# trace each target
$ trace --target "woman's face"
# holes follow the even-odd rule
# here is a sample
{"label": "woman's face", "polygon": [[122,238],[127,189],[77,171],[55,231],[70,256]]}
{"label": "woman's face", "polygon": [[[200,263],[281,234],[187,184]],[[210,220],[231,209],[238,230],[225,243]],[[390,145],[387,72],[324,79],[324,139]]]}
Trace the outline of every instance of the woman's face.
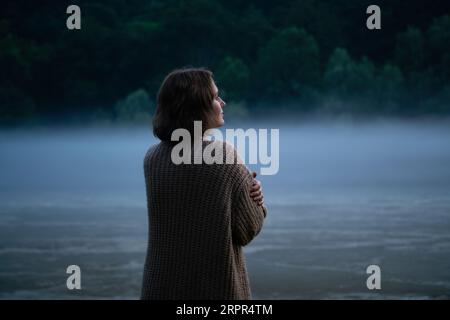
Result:
{"label": "woman's face", "polygon": [[212,117],[211,121],[210,122],[210,129],[213,128],[217,128],[223,126],[224,124],[223,107],[227,104],[220,98],[219,94],[218,89],[215,83],[213,81],[213,88],[214,98],[212,107],[213,109],[211,117]]}

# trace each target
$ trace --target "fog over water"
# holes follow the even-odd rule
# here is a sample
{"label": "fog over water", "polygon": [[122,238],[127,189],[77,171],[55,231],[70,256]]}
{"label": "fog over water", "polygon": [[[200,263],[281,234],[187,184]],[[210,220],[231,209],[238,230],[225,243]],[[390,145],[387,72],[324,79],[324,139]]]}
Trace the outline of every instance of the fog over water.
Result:
{"label": "fog over water", "polygon": [[[263,231],[245,250],[254,299],[338,298],[450,298],[450,126],[448,121],[403,121],[385,120],[354,123],[349,121],[279,122],[274,120],[237,124],[243,128],[279,129],[280,138],[279,173],[271,176],[260,176],[269,213]],[[0,130],[0,298],[74,299],[83,298],[118,298],[137,299],[139,295],[147,237],[147,215],[142,160],[149,146],[157,142],[150,128],[90,128],[15,130]],[[66,267],[71,264],[80,265],[82,272],[82,291],[69,291],[66,287]],[[382,275],[382,289],[371,291],[366,288],[366,267],[372,264],[380,265]],[[259,173],[259,165],[250,165]]]}

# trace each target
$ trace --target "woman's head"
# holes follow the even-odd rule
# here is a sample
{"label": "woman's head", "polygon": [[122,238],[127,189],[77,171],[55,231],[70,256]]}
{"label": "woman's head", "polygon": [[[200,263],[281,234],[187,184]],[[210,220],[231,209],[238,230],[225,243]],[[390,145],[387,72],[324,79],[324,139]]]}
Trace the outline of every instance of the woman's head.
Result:
{"label": "woman's head", "polygon": [[173,71],[167,75],[162,84],[158,93],[156,113],[153,120],[153,131],[156,136],[164,141],[170,141],[172,132],[176,129],[183,128],[193,133],[194,121],[202,121],[202,125],[203,131],[222,126],[224,122],[223,118],[222,109],[225,104],[218,94],[218,90],[214,81],[212,72],[205,69],[188,68],[190,69],[180,69]]}

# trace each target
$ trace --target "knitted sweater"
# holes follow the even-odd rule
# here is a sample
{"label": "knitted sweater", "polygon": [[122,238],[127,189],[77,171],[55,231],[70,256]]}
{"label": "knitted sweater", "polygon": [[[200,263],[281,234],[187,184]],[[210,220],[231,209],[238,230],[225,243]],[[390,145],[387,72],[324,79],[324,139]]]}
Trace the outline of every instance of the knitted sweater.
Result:
{"label": "knitted sweater", "polygon": [[[265,206],[258,206],[250,197],[250,187],[253,179],[249,171],[239,158],[234,158],[239,164],[217,164],[173,164],[171,157],[172,145],[167,142],[161,142],[148,150],[144,160],[144,169],[146,185],[149,222],[149,241],[145,263],[141,299],[185,300],[204,299],[224,300],[241,299],[252,299],[242,247],[248,244],[260,231],[267,212]],[[224,149],[224,158],[231,152],[237,153],[229,144],[219,141],[203,141],[203,148],[212,143],[219,143]]]}

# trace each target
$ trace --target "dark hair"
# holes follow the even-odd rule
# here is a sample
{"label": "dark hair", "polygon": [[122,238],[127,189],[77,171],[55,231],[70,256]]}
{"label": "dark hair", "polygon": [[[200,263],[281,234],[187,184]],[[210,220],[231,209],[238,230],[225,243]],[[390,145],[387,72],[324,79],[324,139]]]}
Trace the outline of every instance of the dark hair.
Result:
{"label": "dark hair", "polygon": [[172,133],[175,129],[182,128],[186,129],[193,135],[194,121],[202,121],[202,133],[207,130],[214,98],[213,87],[213,75],[211,71],[201,68],[186,68],[175,70],[169,73],[165,78],[158,92],[156,113],[153,119],[153,131],[154,135],[163,141],[170,141]]}

